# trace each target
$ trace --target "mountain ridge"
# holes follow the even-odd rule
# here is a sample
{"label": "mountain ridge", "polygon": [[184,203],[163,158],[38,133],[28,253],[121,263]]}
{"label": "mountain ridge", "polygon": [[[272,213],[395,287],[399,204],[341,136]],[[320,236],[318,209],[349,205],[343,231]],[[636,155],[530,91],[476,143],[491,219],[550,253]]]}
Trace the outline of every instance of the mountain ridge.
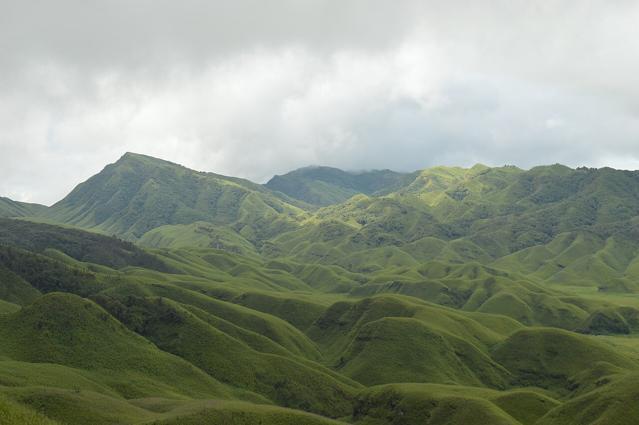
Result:
{"label": "mountain ridge", "polygon": [[613,425],[639,416],[639,409],[611,402],[636,398],[639,362],[639,173],[609,169],[574,169],[557,164],[524,170],[513,166],[434,167],[406,174],[386,170],[351,173],[328,167],[304,168],[282,176],[284,182],[259,185],[246,180],[198,171],[144,155],[129,153],[80,185],[53,207],[6,209],[15,217],[0,219],[0,335],[6,343],[0,347],[0,413],[15,425],[24,417],[43,424],[81,425],[144,424],[315,424],[402,425],[428,419],[432,424]]}

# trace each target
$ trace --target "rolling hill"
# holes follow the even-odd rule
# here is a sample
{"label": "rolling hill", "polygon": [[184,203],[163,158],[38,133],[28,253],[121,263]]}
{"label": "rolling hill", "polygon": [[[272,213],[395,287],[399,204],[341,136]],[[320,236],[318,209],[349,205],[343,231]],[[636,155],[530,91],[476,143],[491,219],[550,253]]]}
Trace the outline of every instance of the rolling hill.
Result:
{"label": "rolling hill", "polygon": [[324,166],[298,169],[261,185],[241,179],[190,170],[177,164],[129,152],[49,208],[0,198],[0,367],[0,424],[52,425],[121,424],[410,425],[414,424],[601,425],[631,423],[638,414],[632,403],[639,390],[639,172],[540,165],[527,171],[511,166],[436,167],[406,174],[389,171],[348,172]]}

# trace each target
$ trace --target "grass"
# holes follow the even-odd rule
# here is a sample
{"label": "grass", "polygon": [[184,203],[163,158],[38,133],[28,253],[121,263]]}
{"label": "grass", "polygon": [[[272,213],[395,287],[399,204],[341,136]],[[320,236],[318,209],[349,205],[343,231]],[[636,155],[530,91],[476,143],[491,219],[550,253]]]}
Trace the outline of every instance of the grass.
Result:
{"label": "grass", "polygon": [[210,403],[204,408],[194,413],[188,414],[178,414],[173,418],[153,422],[153,425],[197,425],[205,423],[215,425],[251,425],[255,424],[268,425],[337,425],[345,423],[303,412],[272,406],[257,405],[237,402],[222,402],[220,403]]}
{"label": "grass", "polygon": [[0,354],[14,361],[37,363],[53,363],[91,372],[93,379],[110,388],[125,397],[139,397],[156,394],[192,396],[199,395],[225,396],[229,392],[223,385],[182,359],[163,352],[148,341],[127,329],[104,310],[95,304],[74,295],[53,293],[43,297],[31,305],[13,314],[0,316],[0,334],[3,341]]}
{"label": "grass", "polygon": [[15,402],[13,402],[0,396],[0,424],[5,425],[62,425],[57,422],[50,419],[25,406]]}
{"label": "grass", "polygon": [[338,424],[485,424],[535,425],[610,424],[635,422],[636,379],[639,366],[639,219],[639,174],[633,172],[570,168],[557,165],[524,170],[513,167],[437,167],[410,174],[383,172],[350,173],[324,168],[297,170],[262,186],[240,179],[199,172],[142,155],[127,154],[48,209],[0,200],[0,215],[36,215],[31,221],[0,219],[0,421],[73,424]]}
{"label": "grass", "polygon": [[365,324],[358,332],[348,347],[340,357],[337,367],[340,372],[366,385],[372,385],[396,382],[424,382],[484,386],[502,388],[506,386],[508,372],[474,345],[452,335],[431,327],[427,323],[411,318],[383,318]]}
{"label": "grass", "polygon": [[585,394],[570,400],[550,411],[538,421],[538,425],[569,425],[577,423],[585,425],[608,425],[637,423],[639,419],[639,409],[635,401],[639,393],[639,388],[636,373],[626,376],[614,378],[604,378],[599,383],[599,387]]}
{"label": "grass", "polygon": [[584,336],[556,329],[546,328],[530,328],[517,331],[508,338],[494,350],[493,357],[513,374],[514,379],[513,384],[520,386],[535,386],[566,391],[576,391],[580,385],[587,385],[588,381],[580,383],[576,376],[603,363],[605,367],[630,371],[636,370],[639,366],[637,362],[617,350],[612,346],[594,337]]}
{"label": "grass", "polygon": [[[520,405],[525,408],[527,417],[535,418],[558,404],[553,400],[538,394],[529,392],[511,393],[501,393],[469,387],[435,385],[431,384],[390,384],[366,389],[359,395],[354,409],[353,418],[358,425],[380,425],[384,424],[399,425],[427,422],[436,425],[454,424],[477,425],[489,424],[506,425],[532,424],[535,422],[520,422],[518,419],[527,419],[519,413],[515,413],[517,418],[508,413],[520,412],[515,406]],[[503,398],[509,395],[509,399]]]}
{"label": "grass", "polygon": [[155,228],[144,234],[139,241],[140,245],[155,248],[183,248],[190,247],[219,249],[249,257],[257,257],[256,247],[232,229],[225,226],[215,225],[205,222],[196,222],[194,223],[179,225],[166,225]]}
{"label": "grass", "polygon": [[118,318],[125,324],[154,343],[162,350],[176,355],[188,361],[222,382],[260,394],[280,405],[297,408],[330,416],[340,416],[350,411],[349,401],[356,387],[335,378],[319,364],[295,359],[291,354],[285,355],[257,352],[242,342],[222,332],[176,303],[158,298],[146,299],[129,297],[121,302],[114,300],[104,300],[104,305],[117,315],[117,311],[134,312]]}

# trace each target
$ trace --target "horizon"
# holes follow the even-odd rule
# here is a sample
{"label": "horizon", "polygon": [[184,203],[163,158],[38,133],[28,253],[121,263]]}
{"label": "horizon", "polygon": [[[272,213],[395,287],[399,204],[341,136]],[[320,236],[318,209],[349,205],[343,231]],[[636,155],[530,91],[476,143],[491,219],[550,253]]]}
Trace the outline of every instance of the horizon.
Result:
{"label": "horizon", "polygon": [[608,166],[596,167],[580,166],[572,167],[568,165],[559,163],[539,164],[525,168],[512,164],[488,165],[480,163],[476,163],[468,166],[452,165],[435,165],[408,171],[395,170],[388,168],[379,168],[358,170],[346,169],[324,165],[315,164],[303,166],[293,169],[287,171],[282,174],[276,174],[262,182],[257,182],[243,177],[217,173],[215,170],[204,170],[192,168],[177,162],[143,153],[128,151],[122,154],[117,160],[104,164],[100,170],[83,180],[76,182],[70,190],[59,198],[47,203],[12,198],[1,193],[0,197],[14,201],[40,205],[50,207],[63,199],[80,185],[85,182],[90,178],[102,172],[107,167],[115,164],[126,157],[127,155],[140,156],[186,168],[192,171],[200,173],[210,173],[230,178],[241,178],[255,184],[264,186],[271,180],[276,177],[286,175],[299,170],[319,168],[328,168],[355,175],[379,171],[388,171],[401,174],[410,174],[438,168],[453,168],[468,170],[478,167],[485,167],[489,169],[502,168],[515,168],[522,171],[529,171],[536,168],[557,166],[566,167],[572,170],[576,170],[582,168],[587,168],[596,170],[607,169],[611,169],[617,171],[639,171],[638,169],[628,169],[609,167]]}

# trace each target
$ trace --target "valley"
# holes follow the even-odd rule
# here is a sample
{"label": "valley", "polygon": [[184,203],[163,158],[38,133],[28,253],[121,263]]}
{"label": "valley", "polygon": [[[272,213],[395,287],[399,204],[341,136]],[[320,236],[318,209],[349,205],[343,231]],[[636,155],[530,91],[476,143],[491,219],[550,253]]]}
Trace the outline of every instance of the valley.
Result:
{"label": "valley", "polygon": [[411,425],[415,424],[600,425],[639,422],[639,297],[639,172],[549,165],[525,170],[512,166],[436,167],[404,174],[387,170],[353,173],[327,167],[304,167],[260,185],[247,180],[191,170],[174,163],[129,152],[50,207],[0,198],[0,423],[44,425],[177,424],[300,424]]}

